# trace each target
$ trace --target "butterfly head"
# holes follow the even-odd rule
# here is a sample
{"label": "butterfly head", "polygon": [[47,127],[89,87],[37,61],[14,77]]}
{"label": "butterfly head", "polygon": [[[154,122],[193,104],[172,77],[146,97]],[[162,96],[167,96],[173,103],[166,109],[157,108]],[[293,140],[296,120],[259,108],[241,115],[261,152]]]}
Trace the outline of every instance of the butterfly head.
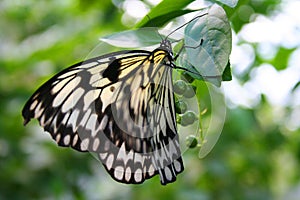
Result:
{"label": "butterfly head", "polygon": [[172,45],[170,41],[171,40],[165,39],[163,39],[160,44],[160,48],[168,52],[172,53]]}
{"label": "butterfly head", "polygon": [[169,52],[172,52],[172,45],[170,41],[171,40],[165,39],[161,41],[160,44],[160,48],[165,50]]}

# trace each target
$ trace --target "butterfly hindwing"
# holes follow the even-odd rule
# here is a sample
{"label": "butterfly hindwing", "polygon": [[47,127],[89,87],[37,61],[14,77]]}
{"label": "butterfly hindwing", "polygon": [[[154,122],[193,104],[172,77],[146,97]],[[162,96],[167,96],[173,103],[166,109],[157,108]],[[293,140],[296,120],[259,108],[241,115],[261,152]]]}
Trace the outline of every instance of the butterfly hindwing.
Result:
{"label": "butterfly hindwing", "polygon": [[176,175],[183,170],[175,119],[174,100],[172,89],[172,69],[170,65],[171,61],[168,50],[157,49],[152,52],[139,50],[117,52],[88,60],[74,65],[60,72],[39,88],[32,96],[26,104],[22,112],[25,125],[29,122],[31,118],[36,118],[45,131],[49,132],[54,140],[61,146],[71,147],[79,151],[86,151],[95,152],[106,169],[115,180],[125,183],[140,183],[156,174],[160,174],[161,183],[165,184],[175,181]]}

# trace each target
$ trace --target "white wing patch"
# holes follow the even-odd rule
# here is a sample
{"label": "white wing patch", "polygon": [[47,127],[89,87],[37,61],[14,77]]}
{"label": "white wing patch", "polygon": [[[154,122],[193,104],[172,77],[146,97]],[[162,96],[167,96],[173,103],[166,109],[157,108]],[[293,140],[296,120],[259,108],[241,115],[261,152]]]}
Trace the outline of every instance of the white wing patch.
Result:
{"label": "white wing patch", "polygon": [[79,87],[80,88],[75,89],[75,91],[71,94],[73,95],[70,95],[64,103],[61,110],[64,114],[65,113],[74,107],[75,104],[76,106],[76,104],[80,99],[84,93],[85,92],[84,89]]}

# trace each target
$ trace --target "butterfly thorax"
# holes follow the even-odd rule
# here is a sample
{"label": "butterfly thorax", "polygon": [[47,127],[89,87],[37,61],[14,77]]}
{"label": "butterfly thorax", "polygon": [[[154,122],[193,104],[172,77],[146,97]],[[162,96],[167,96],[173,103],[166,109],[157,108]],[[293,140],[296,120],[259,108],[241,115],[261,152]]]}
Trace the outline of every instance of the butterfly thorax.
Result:
{"label": "butterfly thorax", "polygon": [[174,58],[172,50],[172,46],[170,41],[166,39],[162,40],[159,47],[152,52],[153,59],[153,63],[156,63],[160,65],[163,64],[163,65],[173,67],[174,63],[173,65]]}

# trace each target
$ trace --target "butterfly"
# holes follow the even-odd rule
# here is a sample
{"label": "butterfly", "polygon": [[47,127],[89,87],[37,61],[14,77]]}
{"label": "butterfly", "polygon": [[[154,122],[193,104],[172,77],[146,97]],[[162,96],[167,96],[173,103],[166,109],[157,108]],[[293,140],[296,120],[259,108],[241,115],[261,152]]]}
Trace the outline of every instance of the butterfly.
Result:
{"label": "butterfly", "polygon": [[160,46],[152,51],[138,50],[120,51],[93,58],[76,64],[60,72],[38,88],[26,103],[22,111],[25,126],[33,118],[37,119],[45,131],[49,132],[59,146],[69,147],[82,152],[92,152],[96,154],[103,165],[112,178],[119,182],[130,184],[138,184],[158,174],[162,185],[176,181],[176,176],[184,170],[179,143],[179,138],[176,126],[176,119],[172,79],[172,71],[176,67],[171,42],[166,38],[161,41]]}

